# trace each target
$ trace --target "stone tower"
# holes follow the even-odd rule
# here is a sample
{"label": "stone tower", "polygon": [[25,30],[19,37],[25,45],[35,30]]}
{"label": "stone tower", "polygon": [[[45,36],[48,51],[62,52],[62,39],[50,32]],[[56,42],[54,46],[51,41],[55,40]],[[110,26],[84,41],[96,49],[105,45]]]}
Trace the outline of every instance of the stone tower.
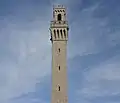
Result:
{"label": "stone tower", "polygon": [[67,51],[67,47],[68,33],[68,24],[66,18],[66,10],[64,6],[62,5],[57,5],[53,7],[53,20],[52,20],[50,25],[51,39],[50,39],[52,43],[52,92],[51,103],[66,103],[68,102],[67,98],[68,100],[67,93],[67,64],[66,66],[67,62],[67,53],[66,55]]}

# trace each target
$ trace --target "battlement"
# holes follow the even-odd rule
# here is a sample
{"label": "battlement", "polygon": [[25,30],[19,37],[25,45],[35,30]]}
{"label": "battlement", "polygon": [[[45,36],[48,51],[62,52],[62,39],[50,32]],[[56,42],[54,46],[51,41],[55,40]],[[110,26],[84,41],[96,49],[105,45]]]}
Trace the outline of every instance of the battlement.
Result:
{"label": "battlement", "polygon": [[63,5],[53,5],[53,9],[65,9],[65,6]]}

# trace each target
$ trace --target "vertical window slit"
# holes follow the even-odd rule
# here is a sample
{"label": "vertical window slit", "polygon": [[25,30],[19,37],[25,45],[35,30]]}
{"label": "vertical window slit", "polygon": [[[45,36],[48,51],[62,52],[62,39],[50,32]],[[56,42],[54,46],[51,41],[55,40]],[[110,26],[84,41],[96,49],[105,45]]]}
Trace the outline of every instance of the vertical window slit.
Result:
{"label": "vertical window slit", "polygon": [[59,67],[59,72],[60,70],[60,65]]}
{"label": "vertical window slit", "polygon": [[60,48],[58,50],[60,53]]}
{"label": "vertical window slit", "polygon": [[58,84],[58,91],[60,91],[60,86]]}

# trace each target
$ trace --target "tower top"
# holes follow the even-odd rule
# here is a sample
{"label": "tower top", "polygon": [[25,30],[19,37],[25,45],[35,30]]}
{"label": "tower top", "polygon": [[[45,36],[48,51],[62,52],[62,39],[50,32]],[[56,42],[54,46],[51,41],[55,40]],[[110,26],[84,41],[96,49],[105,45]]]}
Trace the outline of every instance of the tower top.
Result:
{"label": "tower top", "polygon": [[58,9],[56,8],[60,9],[64,8],[65,10],[65,6],[63,5],[53,5],[53,9]]}
{"label": "tower top", "polygon": [[52,20],[50,24],[51,37],[51,41],[67,41],[68,37],[68,29],[69,31],[67,19],[66,15],[67,17],[66,12],[66,8],[62,5],[54,5],[53,8],[53,16]]}
{"label": "tower top", "polygon": [[63,24],[67,24],[67,22],[66,18],[67,20],[66,15],[66,9],[64,5],[53,5],[53,18],[52,22],[54,22],[54,24],[59,24],[59,25]]}

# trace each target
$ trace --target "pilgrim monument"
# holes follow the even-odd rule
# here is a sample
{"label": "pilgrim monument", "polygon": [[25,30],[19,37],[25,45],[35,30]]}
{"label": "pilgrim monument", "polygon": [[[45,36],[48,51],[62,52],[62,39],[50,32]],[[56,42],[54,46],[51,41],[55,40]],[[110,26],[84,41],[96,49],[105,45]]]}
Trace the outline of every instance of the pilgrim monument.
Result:
{"label": "pilgrim monument", "polygon": [[68,103],[67,90],[67,49],[68,33],[68,24],[66,16],[66,8],[62,5],[54,5],[53,10],[53,19],[50,24],[50,28],[51,38],[50,38],[52,45],[52,88],[51,103]]}

